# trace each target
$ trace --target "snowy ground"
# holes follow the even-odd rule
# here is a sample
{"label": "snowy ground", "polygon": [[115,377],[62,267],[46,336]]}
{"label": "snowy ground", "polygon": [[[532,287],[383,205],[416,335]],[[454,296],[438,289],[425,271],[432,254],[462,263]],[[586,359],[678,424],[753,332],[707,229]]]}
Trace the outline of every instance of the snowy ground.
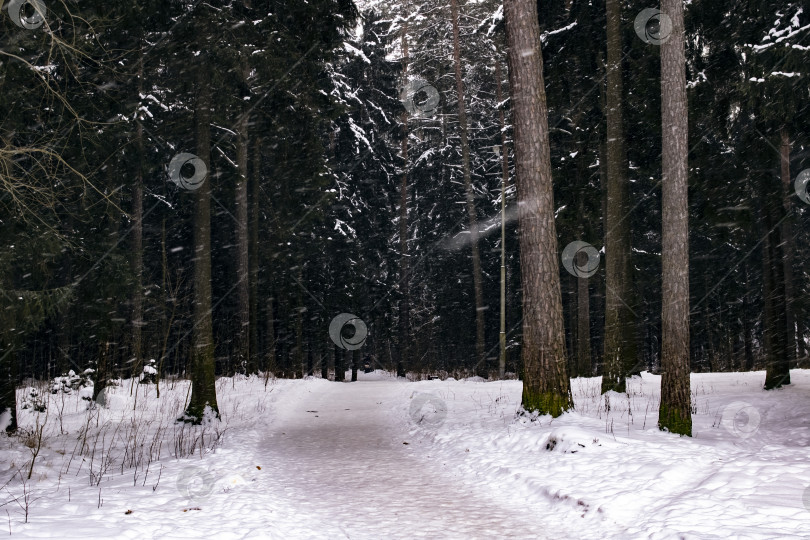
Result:
{"label": "snowy ground", "polygon": [[163,383],[159,400],[153,386],[139,385],[136,401],[127,383],[111,392],[106,409],[89,412],[78,394],[49,394],[48,412],[21,411],[21,426],[32,433],[44,421],[43,441],[30,481],[26,479],[37,437],[0,437],[0,522],[17,538],[37,538],[401,538],[810,538],[810,371],[793,370],[791,387],[767,393],[761,390],[765,373],[692,374],[694,438],[681,438],[656,429],[660,378],[647,374],[628,383],[629,395],[611,394],[609,408],[599,392],[600,378],[573,380],[577,411],[558,418],[516,419],[521,382],[440,381],[402,382],[382,372],[365,375],[357,383],[332,383],[319,379],[290,381],[235,378],[218,380],[222,425],[193,428],[172,422],[181,412],[189,390],[187,382]]}

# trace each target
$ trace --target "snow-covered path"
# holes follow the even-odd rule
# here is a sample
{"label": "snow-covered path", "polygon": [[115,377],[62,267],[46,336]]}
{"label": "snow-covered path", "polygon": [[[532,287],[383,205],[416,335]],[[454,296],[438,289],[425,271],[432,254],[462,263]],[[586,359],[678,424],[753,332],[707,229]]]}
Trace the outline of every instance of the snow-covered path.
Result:
{"label": "snow-covered path", "polygon": [[[23,437],[0,438],[0,509],[7,512],[2,528],[21,538],[98,539],[355,539],[420,538],[453,539],[536,538],[676,540],[810,538],[810,397],[810,370],[793,370],[789,388],[763,392],[764,372],[692,374],[693,438],[659,432],[656,426],[660,377],[646,373],[628,382],[628,395],[601,396],[599,377],[572,380],[576,410],[556,418],[515,416],[522,390],[520,381],[437,380],[406,383],[384,372],[362,375],[359,382],[341,384],[320,379],[266,381],[256,377],[219,378],[217,392],[222,421],[192,428],[175,420],[185,407],[188,381],[166,383],[158,400],[154,390],[144,386],[136,403],[126,384],[110,389],[107,408],[88,411],[78,395],[51,398],[48,415],[22,408],[23,430],[49,417],[47,436],[30,481],[25,480],[32,454]],[[212,451],[211,435],[222,434]],[[86,434],[86,450],[78,451]]]}
{"label": "snow-covered path", "polygon": [[532,517],[524,509],[510,508],[508,501],[497,499],[497,492],[483,493],[456,476],[440,462],[425,454],[392,429],[387,410],[407,401],[407,387],[384,381],[363,381],[350,384],[319,385],[317,392],[309,393],[277,420],[269,436],[262,440],[260,446],[268,454],[268,489],[283,489],[285,499],[305,516],[317,516],[317,535],[326,538],[545,538],[548,532],[540,516]]}

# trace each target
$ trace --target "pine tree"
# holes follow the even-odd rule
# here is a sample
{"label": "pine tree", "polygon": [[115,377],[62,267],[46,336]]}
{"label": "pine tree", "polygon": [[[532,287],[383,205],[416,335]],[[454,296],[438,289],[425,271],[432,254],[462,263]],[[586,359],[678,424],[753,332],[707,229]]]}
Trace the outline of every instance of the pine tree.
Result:
{"label": "pine tree", "polygon": [[548,124],[543,75],[543,63],[536,3],[525,0],[504,0],[508,46],[509,72],[514,115],[516,176],[518,195],[521,253],[521,276],[523,292],[523,337],[522,356],[524,371],[522,406],[527,410],[557,416],[573,407],[568,377],[563,324],[551,175]]}
{"label": "pine tree", "polygon": [[606,0],[607,18],[607,63],[606,68],[607,90],[606,94],[607,138],[607,212],[605,224],[606,278],[604,365],[602,380],[602,394],[608,391],[625,392],[626,388],[625,380],[627,367],[632,368],[637,362],[632,311],[629,307],[631,280],[629,217],[627,213],[629,202],[627,171],[627,159],[624,148],[622,59],[621,10],[619,0]]}
{"label": "pine tree", "polygon": [[[193,193],[194,203],[194,308],[190,369],[192,389],[186,415],[194,424],[203,421],[207,408],[218,418],[219,416],[215,383],[214,343],[212,321],[211,269],[211,179],[210,177]],[[211,74],[207,65],[206,47],[203,40],[197,62],[197,93],[195,105],[196,131],[196,157],[210,170],[210,153],[211,137],[210,130],[212,101]]]}
{"label": "pine tree", "polygon": [[672,28],[670,37],[661,44],[661,84],[663,152],[662,157],[662,342],[661,363],[662,367],[661,394],[658,425],[661,430],[691,436],[692,432],[690,378],[689,310],[688,170],[687,166],[688,140],[683,4],[681,0],[662,0],[662,13],[671,20]]}

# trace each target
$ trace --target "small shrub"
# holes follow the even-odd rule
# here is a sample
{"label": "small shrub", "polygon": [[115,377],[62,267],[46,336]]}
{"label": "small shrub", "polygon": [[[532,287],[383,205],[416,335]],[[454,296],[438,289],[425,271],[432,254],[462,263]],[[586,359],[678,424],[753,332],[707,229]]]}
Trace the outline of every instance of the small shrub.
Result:
{"label": "small shrub", "polygon": [[21,404],[21,409],[31,409],[37,412],[45,412],[47,409],[47,400],[42,397],[36,388],[31,388]]}
{"label": "small shrub", "polygon": [[157,377],[157,370],[155,366],[155,361],[156,360],[152,359],[149,361],[149,365],[144,366],[143,372],[140,376],[140,384],[155,384]]}
{"label": "small shrub", "polygon": [[93,383],[92,376],[95,370],[88,368],[80,375],[76,374],[73,370],[70,370],[67,375],[56,377],[52,380],[51,387],[51,393],[56,394],[60,393],[69,394],[86,387],[92,387]]}

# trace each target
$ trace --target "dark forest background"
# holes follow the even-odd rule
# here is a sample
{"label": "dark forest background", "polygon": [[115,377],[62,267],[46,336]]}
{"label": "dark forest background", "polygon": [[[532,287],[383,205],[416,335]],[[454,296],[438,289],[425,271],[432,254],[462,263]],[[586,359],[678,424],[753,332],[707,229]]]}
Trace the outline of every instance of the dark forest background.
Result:
{"label": "dark forest background", "polygon": [[[209,189],[211,334],[217,374],[271,372],[278,377],[297,377],[365,364],[391,370],[402,367],[416,376],[433,374],[498,376],[501,249],[506,251],[507,373],[520,374],[521,314],[520,269],[515,215],[509,96],[502,14],[498,1],[459,5],[460,47],[474,208],[483,236],[479,239],[485,331],[484,355],[476,349],[476,309],[450,7],[435,0],[381,3],[359,11],[349,0],[221,2],[83,2],[48,2],[46,24],[34,31],[18,27],[5,11],[0,19],[0,328],[4,377],[14,382],[94,369],[113,377],[128,377],[153,364],[162,376],[187,374],[194,351],[195,299],[195,229],[201,224],[199,197]],[[810,166],[810,79],[807,74],[810,14],[807,1],[694,0],[686,8],[687,75],[689,94],[691,365],[693,371],[761,370],[771,352],[765,334],[785,314],[791,366],[807,365],[808,205],[793,192],[796,176]],[[605,2],[562,0],[539,2],[559,246],[581,239],[601,250],[605,240]],[[624,135],[629,167],[628,231],[632,251],[626,303],[633,313],[639,369],[658,370],[661,305],[661,137],[659,48],[640,39],[632,23],[647,2],[622,2]],[[601,374],[604,329],[604,262],[584,287],[560,266],[571,376]],[[204,189],[190,192],[169,180],[169,163],[179,152],[195,153],[209,136],[210,163]],[[329,321],[342,312],[357,314],[369,326],[365,346],[353,352],[337,348],[328,335]],[[402,103],[403,85],[418,78],[439,92],[435,110],[414,115]],[[500,237],[500,197],[507,197],[506,243]],[[503,190],[504,147],[511,175]],[[403,61],[402,40],[408,40],[407,63]]]}

